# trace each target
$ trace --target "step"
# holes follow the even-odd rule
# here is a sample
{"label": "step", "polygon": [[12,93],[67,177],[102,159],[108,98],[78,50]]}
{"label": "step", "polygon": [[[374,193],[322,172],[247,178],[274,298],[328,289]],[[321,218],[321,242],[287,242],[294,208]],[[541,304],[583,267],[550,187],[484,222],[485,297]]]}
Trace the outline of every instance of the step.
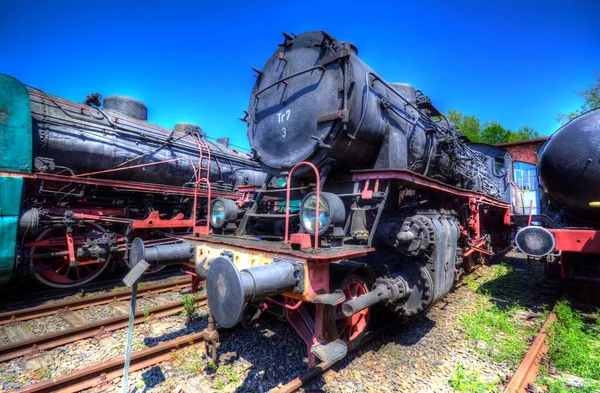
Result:
{"label": "step", "polygon": [[347,352],[347,347],[345,343],[341,340],[338,339],[332,342],[315,344],[311,347],[311,353],[321,360],[325,362],[334,362],[341,359],[346,356]]}
{"label": "step", "polygon": [[344,294],[341,290],[337,290],[333,293],[325,294],[318,295],[312,298],[310,302],[318,304],[334,305],[338,305],[342,303],[347,299]]}

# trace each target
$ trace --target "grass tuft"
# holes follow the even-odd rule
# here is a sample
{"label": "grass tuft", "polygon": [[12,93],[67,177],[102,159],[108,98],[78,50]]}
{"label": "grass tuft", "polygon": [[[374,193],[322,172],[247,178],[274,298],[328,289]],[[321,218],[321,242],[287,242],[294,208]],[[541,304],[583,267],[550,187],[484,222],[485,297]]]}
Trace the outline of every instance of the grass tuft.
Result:
{"label": "grass tuft", "polygon": [[183,303],[184,309],[183,314],[187,316],[188,317],[188,321],[191,322],[196,318],[196,297],[197,296],[188,294],[184,296]]}
{"label": "grass tuft", "polygon": [[550,393],[597,393],[600,389],[600,383],[586,381],[581,387],[575,387],[569,386],[563,381],[555,379],[547,378],[541,378],[536,381],[536,386],[543,386],[545,392]]}
{"label": "grass tuft", "polygon": [[589,379],[600,380],[600,335],[595,327],[590,323],[586,323],[580,312],[573,310],[567,301],[561,301],[555,307],[555,311],[557,315],[557,321],[550,326],[550,335],[548,339],[549,355],[551,363],[559,370],[577,375],[583,378]]}
{"label": "grass tuft", "polygon": [[481,393],[498,392],[499,390],[497,386],[500,379],[492,382],[487,382],[483,380],[478,372],[468,369],[463,365],[459,363],[456,367],[454,375],[451,378],[449,383],[451,387],[462,393]]}
{"label": "grass tuft", "polygon": [[510,308],[503,310],[494,304],[490,304],[484,301],[480,301],[476,310],[469,314],[462,314],[462,322],[467,338],[476,341],[485,343],[484,347],[479,347],[482,351],[490,356],[493,361],[504,362],[517,366],[529,347],[527,341],[533,334],[533,329],[518,322],[515,318],[515,314],[523,309],[517,305]]}

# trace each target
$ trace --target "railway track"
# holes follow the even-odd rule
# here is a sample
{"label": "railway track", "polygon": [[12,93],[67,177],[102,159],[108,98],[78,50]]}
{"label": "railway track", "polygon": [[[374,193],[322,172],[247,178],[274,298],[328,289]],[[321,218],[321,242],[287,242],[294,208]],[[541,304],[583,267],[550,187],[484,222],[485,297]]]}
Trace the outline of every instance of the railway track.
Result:
{"label": "railway track", "polygon": [[[5,287],[3,287],[0,293],[10,293],[11,296],[3,296],[0,300],[0,307],[17,307],[26,306],[34,302],[41,302],[78,294],[82,296],[95,292],[105,290],[111,290],[116,287],[120,287],[125,288],[121,277],[109,279],[99,281],[93,281],[87,284],[74,288],[56,288],[40,290],[38,283],[26,283],[25,285],[9,284]],[[149,284],[154,281],[167,279],[177,275],[184,276],[175,270],[170,270],[150,274],[142,278],[141,283]]]}
{"label": "railway track", "polygon": [[[503,393],[527,393],[535,391],[533,383],[538,374],[541,359],[546,355],[548,348],[546,344],[546,340],[548,336],[549,327],[556,321],[557,317],[556,313],[552,311],[545,320],[539,332],[526,353],[519,366],[511,378]],[[566,295],[562,295],[560,299],[562,300],[566,299]]]}
{"label": "railway track", "polygon": [[[9,360],[28,355],[31,356],[42,351],[54,348],[88,338],[96,337],[100,338],[109,332],[127,327],[129,316],[127,313],[113,318],[107,319],[92,323],[25,340],[4,346],[0,346],[0,362],[4,362]],[[145,322],[149,318],[158,318],[173,315],[184,311],[184,305],[180,302],[173,302],[149,309],[145,311],[137,311],[134,322],[136,325]],[[201,296],[196,301],[196,306],[204,306],[206,303],[206,296]]]}
{"label": "railway track", "polygon": [[[63,393],[78,392],[87,389],[108,384],[113,378],[122,377],[126,358],[122,356],[105,362],[100,363],[81,369],[60,377],[29,385],[11,392],[27,393],[42,392],[58,392]],[[130,372],[138,371],[155,365],[170,359],[172,352],[200,344],[204,341],[203,332],[199,332],[180,337],[144,350],[134,351],[131,355]]]}
{"label": "railway track", "polygon": [[[122,290],[84,297],[82,298],[52,303],[30,308],[26,308],[0,313],[0,326],[53,315],[63,312],[74,311],[100,305],[129,300],[131,297],[131,289],[122,289]],[[190,278],[183,278],[179,280],[148,285],[138,289],[138,298],[185,288],[191,286]]]}

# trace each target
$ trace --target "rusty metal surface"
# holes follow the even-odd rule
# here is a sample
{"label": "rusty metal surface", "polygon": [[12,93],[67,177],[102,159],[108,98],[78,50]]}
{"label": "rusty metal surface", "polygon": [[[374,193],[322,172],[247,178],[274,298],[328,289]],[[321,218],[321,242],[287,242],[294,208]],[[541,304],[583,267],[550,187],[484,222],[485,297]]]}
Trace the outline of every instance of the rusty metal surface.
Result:
{"label": "rusty metal surface", "polygon": [[[84,339],[100,336],[108,332],[120,329],[127,327],[129,315],[124,313],[123,315],[70,329],[64,330],[4,346],[0,346],[0,362],[3,362],[30,354],[32,352],[54,348],[63,345],[71,343]],[[184,311],[184,305],[180,302],[175,302],[152,308],[147,311],[151,317],[158,318],[176,314]],[[143,323],[146,319],[146,311],[136,311],[134,323],[137,324]],[[196,300],[196,305],[203,306],[206,302],[206,297],[204,296]]]}
{"label": "rusty metal surface", "polygon": [[548,317],[541,328],[540,332],[527,352],[521,363],[509,382],[504,392],[507,393],[526,393],[528,386],[532,384],[537,375],[539,366],[540,359],[549,351],[545,341],[548,335],[548,328],[556,319],[556,315],[553,311]]}
{"label": "rusty metal surface", "polygon": [[[10,323],[19,322],[56,314],[62,311],[73,311],[93,306],[106,304],[130,299],[131,293],[131,288],[122,290],[71,300],[53,303],[31,308],[9,311],[0,314],[0,326]],[[139,290],[138,297],[165,292],[172,291],[179,288],[183,288],[191,285],[189,278],[185,278],[175,281],[162,283],[145,286]]]}

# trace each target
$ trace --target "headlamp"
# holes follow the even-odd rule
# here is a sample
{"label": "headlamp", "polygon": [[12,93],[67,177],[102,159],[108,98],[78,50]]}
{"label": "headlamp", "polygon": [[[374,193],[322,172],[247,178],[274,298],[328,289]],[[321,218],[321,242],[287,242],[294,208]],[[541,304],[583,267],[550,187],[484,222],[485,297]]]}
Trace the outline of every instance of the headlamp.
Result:
{"label": "headlamp", "polygon": [[211,202],[210,215],[210,223],[213,229],[219,229],[229,222],[235,221],[238,216],[238,210],[237,206],[234,201],[228,199],[218,198]]}
{"label": "headlamp", "polygon": [[317,219],[316,215],[317,197],[316,192],[312,192],[303,199],[300,205],[300,223],[304,230],[311,234],[314,234],[317,220],[318,219],[318,230],[321,235],[333,225],[335,226],[343,223],[345,219],[345,206],[339,197],[335,194],[324,192],[320,193],[319,202],[319,215]]}

